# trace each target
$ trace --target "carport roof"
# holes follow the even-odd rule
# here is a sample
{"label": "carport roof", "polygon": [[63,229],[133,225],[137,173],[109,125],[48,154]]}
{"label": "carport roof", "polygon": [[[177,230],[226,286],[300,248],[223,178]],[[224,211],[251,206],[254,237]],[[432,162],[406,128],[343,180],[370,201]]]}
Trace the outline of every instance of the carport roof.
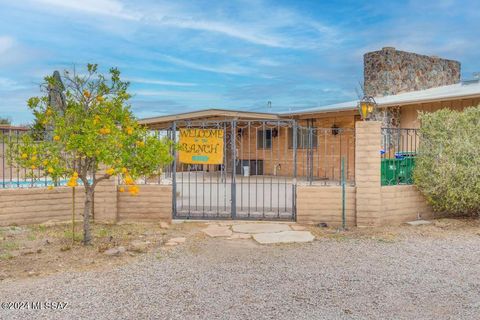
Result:
{"label": "carport roof", "polygon": [[280,118],[279,115],[272,113],[252,112],[248,111],[231,110],[223,109],[215,109],[207,109],[175,114],[161,116],[141,119],[139,122],[146,125],[153,126],[157,124],[163,124],[175,121],[182,120],[192,120],[204,118],[215,118],[232,119],[236,118],[249,119],[270,119],[274,120]]}

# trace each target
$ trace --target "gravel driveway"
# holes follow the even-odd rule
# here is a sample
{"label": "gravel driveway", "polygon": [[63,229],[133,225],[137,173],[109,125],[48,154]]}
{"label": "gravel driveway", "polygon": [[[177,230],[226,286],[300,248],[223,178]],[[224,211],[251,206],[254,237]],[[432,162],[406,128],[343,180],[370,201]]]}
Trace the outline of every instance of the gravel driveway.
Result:
{"label": "gravel driveway", "polygon": [[420,238],[399,240],[392,243],[369,239],[322,239],[309,244],[273,246],[260,246],[249,240],[204,239],[196,242],[191,241],[168,252],[147,255],[140,261],[109,270],[57,274],[46,278],[15,281],[5,280],[0,285],[0,301],[64,301],[69,303],[65,310],[0,310],[0,319],[241,319],[478,319],[480,312],[480,236],[472,237]]}

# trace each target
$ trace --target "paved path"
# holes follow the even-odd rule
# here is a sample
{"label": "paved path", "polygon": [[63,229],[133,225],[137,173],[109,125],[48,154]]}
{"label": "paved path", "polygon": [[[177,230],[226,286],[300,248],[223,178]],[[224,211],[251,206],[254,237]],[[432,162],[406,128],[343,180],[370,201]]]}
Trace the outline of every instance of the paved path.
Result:
{"label": "paved path", "polygon": [[389,243],[372,239],[354,239],[322,240],[305,244],[262,246],[251,240],[228,240],[208,237],[198,242],[188,238],[186,243],[176,247],[167,253],[149,254],[141,261],[110,270],[58,274],[47,278],[18,281],[2,281],[0,287],[0,301],[65,301],[69,303],[66,311],[0,311],[0,319],[257,319],[477,319],[480,312],[480,237],[472,236],[467,237],[433,238],[415,238]]}

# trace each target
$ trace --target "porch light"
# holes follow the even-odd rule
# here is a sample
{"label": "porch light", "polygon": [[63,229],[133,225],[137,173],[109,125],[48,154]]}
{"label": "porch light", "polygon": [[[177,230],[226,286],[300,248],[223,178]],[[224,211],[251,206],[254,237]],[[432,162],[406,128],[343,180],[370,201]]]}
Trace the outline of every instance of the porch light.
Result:
{"label": "porch light", "polygon": [[359,101],[358,105],[358,109],[360,114],[362,118],[362,120],[368,120],[376,108],[377,104],[373,97],[369,96],[365,96]]}

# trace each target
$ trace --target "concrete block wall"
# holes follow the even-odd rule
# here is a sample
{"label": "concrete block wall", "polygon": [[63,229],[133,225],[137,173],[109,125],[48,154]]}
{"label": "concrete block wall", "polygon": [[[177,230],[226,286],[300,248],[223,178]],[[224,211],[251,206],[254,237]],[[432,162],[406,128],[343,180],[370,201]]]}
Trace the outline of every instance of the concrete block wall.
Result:
{"label": "concrete block wall", "polygon": [[418,219],[430,219],[434,217],[433,209],[428,205],[425,199],[415,185],[398,185],[396,186],[385,186],[381,187],[382,203],[383,214],[381,223],[384,225],[390,225],[399,224]]}
{"label": "concrete block wall", "polygon": [[[136,196],[132,196],[128,193],[121,193],[117,191],[117,187],[112,179],[100,183],[96,189],[94,201],[94,218],[96,222],[113,223],[121,221],[142,222],[171,221],[172,186],[154,185],[148,185],[140,186],[140,193]],[[58,187],[50,191],[46,188],[0,189],[0,226],[38,224],[48,222],[60,222],[71,221],[72,215],[72,189],[68,187]],[[82,187],[76,188],[75,203],[76,220],[82,220],[85,195]]]}
{"label": "concrete block wall", "polygon": [[118,192],[118,201],[117,205],[118,211],[118,222],[150,222],[165,221],[170,222],[172,218],[172,187],[164,185],[139,185],[140,190],[138,195],[132,196],[127,192]]}
{"label": "concrete block wall", "polygon": [[[342,226],[342,190],[341,186],[297,186],[297,222],[303,224],[314,224],[325,223],[329,226],[338,227]],[[346,187],[345,197],[346,210],[345,210],[347,226],[356,226],[356,192],[355,187]]]}

